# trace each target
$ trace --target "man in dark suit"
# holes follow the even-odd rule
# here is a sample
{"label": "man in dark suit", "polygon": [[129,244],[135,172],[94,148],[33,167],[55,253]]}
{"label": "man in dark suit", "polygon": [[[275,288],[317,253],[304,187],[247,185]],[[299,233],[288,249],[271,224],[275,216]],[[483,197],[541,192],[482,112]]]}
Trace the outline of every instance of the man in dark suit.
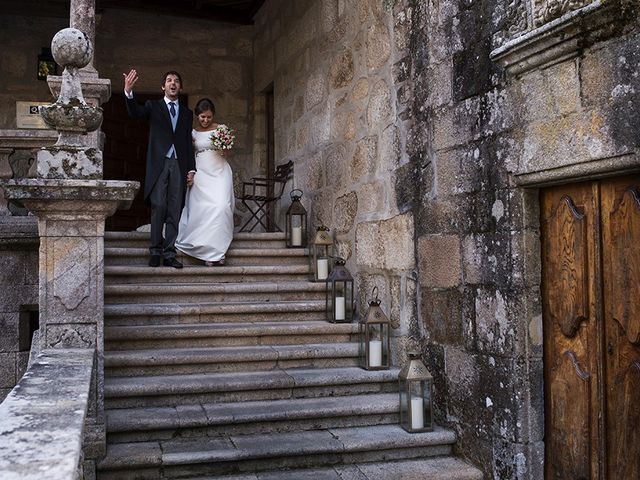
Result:
{"label": "man in dark suit", "polygon": [[149,100],[143,106],[137,103],[133,95],[133,87],[138,79],[137,71],[132,69],[128,74],[124,74],[124,88],[129,116],[148,119],[150,126],[150,131],[147,155],[144,194],[145,201],[151,208],[151,225],[150,266],[157,267],[161,263],[176,268],[182,268],[182,264],[176,258],[175,244],[186,183],[191,185],[195,169],[195,162],[191,136],[193,113],[184,105],[179,105],[178,96],[182,87],[182,81],[178,72],[172,71],[166,73],[163,78],[162,87],[164,98],[156,101]]}

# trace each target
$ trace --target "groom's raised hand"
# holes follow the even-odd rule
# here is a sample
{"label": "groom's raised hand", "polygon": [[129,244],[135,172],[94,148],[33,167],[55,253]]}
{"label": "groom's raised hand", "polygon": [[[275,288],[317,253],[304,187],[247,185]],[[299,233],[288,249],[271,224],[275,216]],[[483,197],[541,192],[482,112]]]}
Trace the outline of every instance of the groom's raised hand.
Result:
{"label": "groom's raised hand", "polygon": [[127,95],[130,95],[134,86],[138,79],[138,75],[136,70],[135,69],[131,69],[129,73],[125,75],[123,72],[124,82],[124,90]]}

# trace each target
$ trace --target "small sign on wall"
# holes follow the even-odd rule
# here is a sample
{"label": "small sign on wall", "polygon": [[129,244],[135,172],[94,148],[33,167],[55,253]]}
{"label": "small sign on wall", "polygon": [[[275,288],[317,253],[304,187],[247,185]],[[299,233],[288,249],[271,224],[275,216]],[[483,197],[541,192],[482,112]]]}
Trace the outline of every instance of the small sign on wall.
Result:
{"label": "small sign on wall", "polygon": [[49,128],[45,123],[37,108],[41,105],[51,103],[46,101],[39,102],[37,101],[30,102],[20,101],[16,101],[16,122],[17,128],[34,129],[45,129]]}

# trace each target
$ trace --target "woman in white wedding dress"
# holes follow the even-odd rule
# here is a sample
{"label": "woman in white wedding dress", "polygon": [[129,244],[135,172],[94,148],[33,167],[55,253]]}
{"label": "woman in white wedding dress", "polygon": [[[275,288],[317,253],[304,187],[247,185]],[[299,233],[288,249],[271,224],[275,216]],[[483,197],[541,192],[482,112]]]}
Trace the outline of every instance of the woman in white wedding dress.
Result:
{"label": "woman in white wedding dress", "polygon": [[195,151],[196,169],[192,184],[187,190],[185,202],[179,224],[179,231],[175,245],[178,250],[186,254],[204,261],[208,265],[224,265],[226,252],[232,240],[234,223],[233,216],[235,201],[233,187],[232,171],[221,150],[212,149],[211,132],[219,125],[213,122],[215,107],[211,100],[204,98],[197,103],[194,109],[199,126],[191,131]]}

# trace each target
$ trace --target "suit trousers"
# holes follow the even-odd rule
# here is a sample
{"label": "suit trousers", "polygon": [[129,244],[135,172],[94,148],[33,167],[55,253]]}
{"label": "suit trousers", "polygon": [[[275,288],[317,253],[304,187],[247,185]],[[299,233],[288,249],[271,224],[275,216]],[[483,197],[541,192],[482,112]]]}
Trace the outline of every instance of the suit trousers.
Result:
{"label": "suit trousers", "polygon": [[176,157],[169,158],[165,156],[163,169],[151,191],[149,198],[151,209],[151,240],[150,251],[151,255],[161,255],[166,259],[176,258],[175,240],[177,236],[182,204],[182,198],[184,194],[184,183]]}

